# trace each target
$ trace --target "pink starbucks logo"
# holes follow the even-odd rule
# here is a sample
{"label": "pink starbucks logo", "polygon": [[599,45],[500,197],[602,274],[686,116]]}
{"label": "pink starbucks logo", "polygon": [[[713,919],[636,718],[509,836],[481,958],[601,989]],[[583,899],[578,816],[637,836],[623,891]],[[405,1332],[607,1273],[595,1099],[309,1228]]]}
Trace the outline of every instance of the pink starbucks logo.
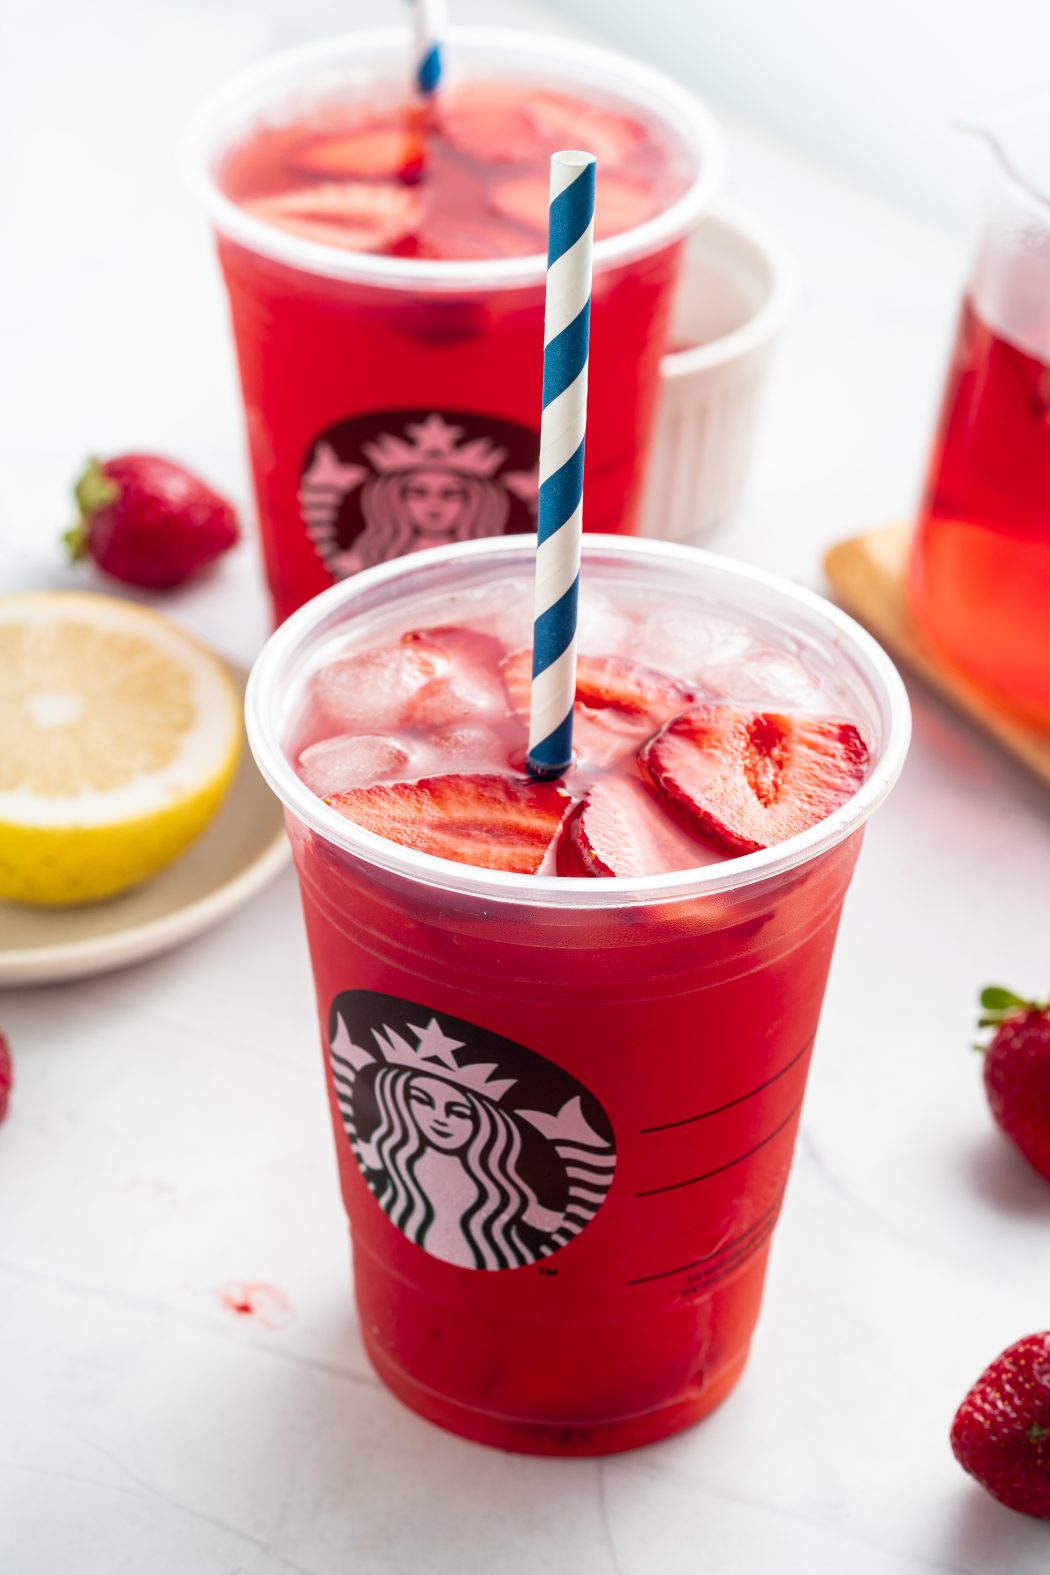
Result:
{"label": "pink starbucks logo", "polygon": [[534,530],[538,487],[538,433],[516,423],[460,412],[413,410],[380,412],[340,422],[319,436],[308,453],[300,478],[299,505],[312,544],[333,577],[338,579],[388,559],[429,547],[487,536]]}
{"label": "pink starbucks logo", "polygon": [[364,991],[347,991],[333,1002],[329,1034],[330,1064],[338,1108],[357,1163],[379,1206],[406,1237],[433,1256],[461,1268],[496,1270],[526,1266],[551,1255],[579,1235],[597,1213],[612,1183],[616,1161],[612,1128],[596,1098],[567,1073],[533,1051],[469,1023],[395,997]]}

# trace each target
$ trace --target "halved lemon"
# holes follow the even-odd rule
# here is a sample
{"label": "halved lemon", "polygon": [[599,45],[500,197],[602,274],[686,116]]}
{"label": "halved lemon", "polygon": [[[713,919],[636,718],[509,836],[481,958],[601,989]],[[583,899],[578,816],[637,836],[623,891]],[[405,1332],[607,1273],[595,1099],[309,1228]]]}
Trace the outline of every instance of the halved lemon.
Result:
{"label": "halved lemon", "polygon": [[0,596],[0,898],[46,905],[77,904],[106,897],[144,881],[175,859],[209,822],[230,784],[240,754],[242,733],[239,696],[220,660],[169,620],[133,604],[103,595],[41,592]]}

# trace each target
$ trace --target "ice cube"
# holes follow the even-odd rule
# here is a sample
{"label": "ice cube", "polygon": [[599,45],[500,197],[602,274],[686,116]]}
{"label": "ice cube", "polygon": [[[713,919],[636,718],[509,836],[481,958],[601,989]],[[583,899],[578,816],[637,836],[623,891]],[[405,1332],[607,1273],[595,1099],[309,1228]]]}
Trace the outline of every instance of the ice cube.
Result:
{"label": "ice cube", "polygon": [[499,666],[504,650],[502,644],[486,632],[467,628],[451,626],[414,631],[402,637],[404,645],[411,650],[425,652],[436,651],[447,665],[412,697],[405,710],[405,721],[413,726],[429,728],[477,720],[483,716],[500,714],[505,708],[505,696]]}
{"label": "ice cube", "polygon": [[759,643],[742,621],[699,608],[694,611],[664,610],[650,614],[634,654],[641,660],[682,680],[709,689],[708,674],[727,663],[742,662]]}
{"label": "ice cube", "polygon": [[577,638],[578,650],[585,654],[598,657],[633,653],[636,636],[632,619],[618,608],[612,599],[601,592],[584,584],[581,588],[577,624]]}
{"label": "ice cube", "polygon": [[319,671],[315,680],[315,697],[323,715],[344,731],[354,730],[363,733],[384,732],[404,725],[406,711],[412,701],[432,680],[449,672],[451,667],[448,657],[436,646],[415,646],[399,645],[393,648],[360,653],[332,661]]}
{"label": "ice cube", "polygon": [[510,747],[507,740],[497,729],[478,722],[463,721],[450,723],[435,730],[422,747],[425,754],[425,772],[456,772],[477,773],[506,771],[509,765]]}
{"label": "ice cube", "polygon": [[299,773],[306,785],[319,796],[325,798],[352,788],[369,786],[380,780],[403,780],[410,774],[411,752],[407,746],[395,738],[366,734],[339,734],[321,740],[303,749],[298,760]]}
{"label": "ice cube", "polygon": [[717,665],[709,670],[710,681],[718,690],[721,697],[734,704],[751,705],[767,711],[824,710],[821,682],[806,666],[800,657],[788,651],[769,646],[761,646],[747,655],[746,661],[735,661]]}

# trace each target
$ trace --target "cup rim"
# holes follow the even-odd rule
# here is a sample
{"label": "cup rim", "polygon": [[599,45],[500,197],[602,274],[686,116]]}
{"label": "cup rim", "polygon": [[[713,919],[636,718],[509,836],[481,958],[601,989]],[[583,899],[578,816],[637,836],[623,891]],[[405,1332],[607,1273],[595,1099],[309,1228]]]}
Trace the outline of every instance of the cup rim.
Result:
{"label": "cup rim", "polygon": [[[544,251],[511,258],[448,260],[391,257],[339,249],[293,235],[248,214],[218,188],[209,159],[214,140],[212,122],[245,94],[290,70],[305,68],[341,50],[376,52],[403,47],[407,60],[412,46],[410,28],[351,32],[275,54],[236,74],[206,99],[192,116],[182,138],[181,161],[184,177],[218,233],[266,258],[316,275],[395,288],[442,290],[489,290],[538,284],[545,278],[547,260]],[[713,115],[691,92],[662,73],[617,52],[568,37],[507,29],[451,28],[448,35],[448,49],[492,49],[512,58],[566,61],[584,68],[612,70],[623,82],[623,96],[630,100],[632,86],[667,109],[667,123],[689,137],[698,155],[697,172],[690,186],[665,210],[632,229],[594,242],[593,269],[600,272],[658,250],[687,233],[722,183],[725,161],[723,135]]]}
{"label": "cup rim", "polygon": [[506,902],[557,909],[620,909],[734,891],[788,872],[836,846],[861,827],[889,793],[902,770],[910,735],[910,710],[903,681],[889,657],[867,631],[831,602],[783,577],[705,549],[662,541],[588,533],[583,542],[584,574],[588,555],[628,559],[645,557],[731,575],[783,597],[822,622],[832,645],[849,645],[878,708],[885,736],[871,774],[847,802],[814,826],[776,845],[714,864],[649,876],[594,878],[512,874],[454,862],[389,841],[338,814],[306,786],[288,760],[268,721],[274,689],[298,649],[306,646],[319,620],[345,603],[409,571],[484,556],[532,555],[536,537],[515,535],[441,546],[375,566],[329,588],[298,609],[271,635],[252,668],[244,701],[248,741],[261,774],[289,812],[320,837],[373,865],[423,885],[491,902]]}
{"label": "cup rim", "polygon": [[[765,296],[751,316],[739,327],[702,344],[664,353],[660,362],[660,380],[673,384],[688,377],[707,372],[743,358],[774,339],[781,331],[794,306],[798,285],[796,265],[789,250],[776,230],[747,207],[732,200],[720,199],[709,209],[696,233],[696,239],[702,237],[705,228],[719,229],[742,239],[768,272]],[[686,281],[685,267],[678,288]]]}

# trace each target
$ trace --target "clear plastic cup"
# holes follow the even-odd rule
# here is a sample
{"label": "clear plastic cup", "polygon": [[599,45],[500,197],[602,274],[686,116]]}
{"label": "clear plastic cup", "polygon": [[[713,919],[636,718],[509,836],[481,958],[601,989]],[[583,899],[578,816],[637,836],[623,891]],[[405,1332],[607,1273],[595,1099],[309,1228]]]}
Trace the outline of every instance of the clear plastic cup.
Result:
{"label": "clear plastic cup", "polygon": [[[727,607],[776,621],[805,649],[831,653],[876,763],[861,789],[823,822],[776,847],[701,868],[648,877],[585,879],[511,875],[449,862],[392,843],[343,818],[307,789],[283,752],[299,711],[302,679],[332,634],[422,591],[463,592],[501,567],[528,573],[533,542],[517,537],[434,550],[368,571],[324,594],[283,624],[258,659],[247,692],[248,737],[261,770],[285,805],[309,937],[341,1185],[350,1223],[362,1339],[379,1375],[412,1409],[459,1434],[502,1448],[556,1454],[602,1453],[649,1442],[699,1420],[727,1395],[743,1369],[761,1297],[768,1247],[782,1199],[838,918],[867,820],[891,789],[906,753],[910,715],[901,680],[880,647],[841,611],[790,583],[689,547],[593,536],[584,541],[583,579],[614,599],[618,588],[695,586]],[[460,1220],[457,1251],[428,1234],[448,1207]],[[442,1121],[432,1134],[411,1106],[417,1078]]]}
{"label": "clear plastic cup", "polygon": [[[402,89],[412,48],[407,31],[354,34],[281,55],[238,77],[203,107],[190,128],[186,148],[187,172],[213,223],[230,301],[267,574],[278,620],[321,589],[365,564],[444,539],[533,530],[541,387],[545,257],[541,254],[462,262],[348,252],[287,233],[250,215],[225,195],[217,178],[224,154],[261,124],[294,118],[336,88],[381,94],[383,83]],[[594,248],[586,523],[593,530],[633,532],[654,410],[660,362],[683,243],[718,188],[723,165],[721,137],[709,113],[679,85],[623,57],[562,38],[494,31],[452,30],[447,52],[451,80],[520,80],[616,100],[668,129],[692,166],[688,185],[670,206],[642,225],[598,242]],[[416,445],[415,473],[429,485],[436,469],[454,478],[459,491],[433,525],[385,486],[374,456],[394,439],[403,458]]]}

